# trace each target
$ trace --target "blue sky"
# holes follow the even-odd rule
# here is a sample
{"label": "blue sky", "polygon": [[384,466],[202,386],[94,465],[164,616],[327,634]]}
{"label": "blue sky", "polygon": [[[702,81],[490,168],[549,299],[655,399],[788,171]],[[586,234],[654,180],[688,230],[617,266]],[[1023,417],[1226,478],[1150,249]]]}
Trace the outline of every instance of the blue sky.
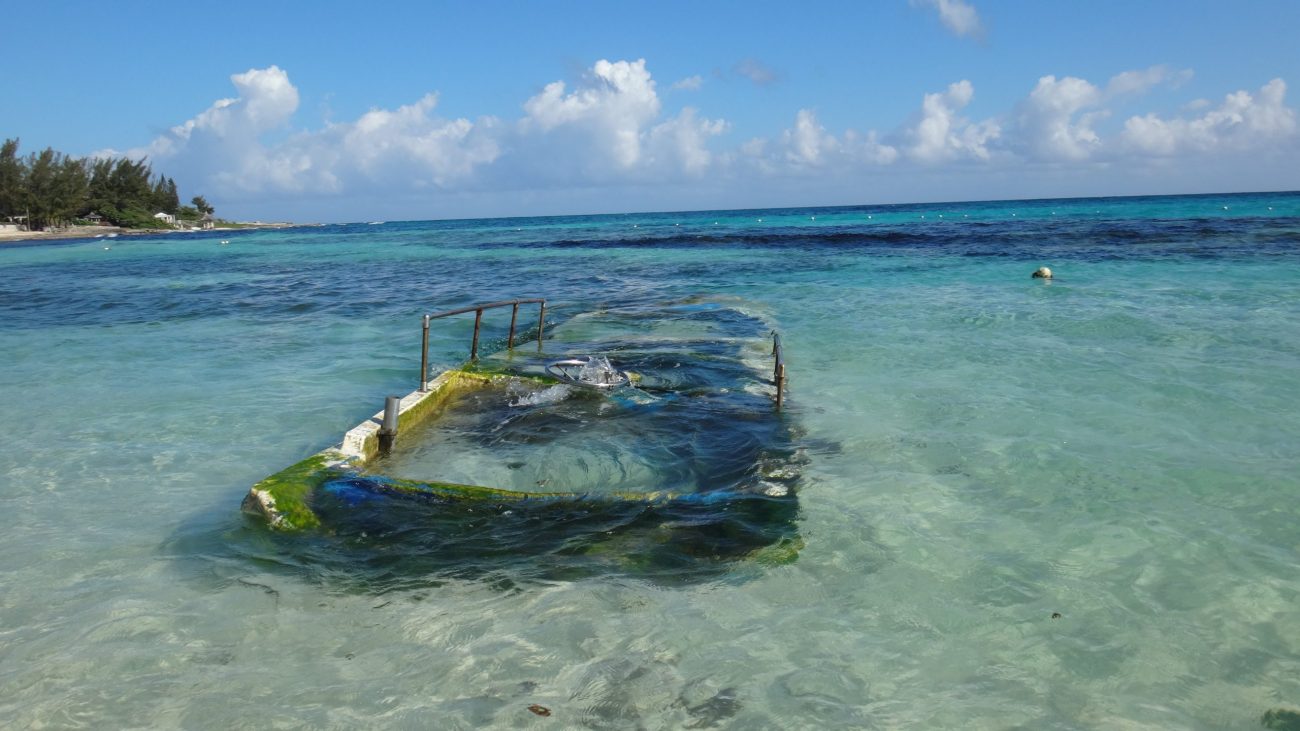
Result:
{"label": "blue sky", "polygon": [[0,51],[0,135],[21,138],[25,152],[48,146],[70,153],[146,155],[189,194],[203,192],[226,216],[303,220],[395,219],[1300,188],[1300,127],[1291,86],[1300,80],[1300,2],[1027,3],[986,0],[880,0],[870,3],[222,3],[218,9],[195,4],[26,3],[6,9],[7,32]]}

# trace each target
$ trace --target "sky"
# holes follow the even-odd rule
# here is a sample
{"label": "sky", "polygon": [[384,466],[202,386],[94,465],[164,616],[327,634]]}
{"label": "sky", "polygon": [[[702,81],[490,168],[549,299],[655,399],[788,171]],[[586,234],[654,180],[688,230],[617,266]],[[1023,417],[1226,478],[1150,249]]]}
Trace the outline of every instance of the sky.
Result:
{"label": "sky", "polygon": [[0,53],[0,137],[18,137],[25,153],[48,147],[74,155],[148,157],[155,171],[175,178],[184,197],[203,193],[224,218],[326,222],[1300,189],[1300,131],[1293,84],[1300,83],[1300,1],[1165,1],[1081,3],[966,0],[777,3],[759,2],[367,2],[79,3],[50,1],[10,4]]}

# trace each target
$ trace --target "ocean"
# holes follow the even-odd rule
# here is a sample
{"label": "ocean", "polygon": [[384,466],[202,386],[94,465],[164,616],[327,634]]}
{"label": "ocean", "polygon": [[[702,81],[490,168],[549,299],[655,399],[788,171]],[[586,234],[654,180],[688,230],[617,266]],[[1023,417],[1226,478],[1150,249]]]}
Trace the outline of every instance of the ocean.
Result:
{"label": "ocean", "polygon": [[[0,572],[0,726],[11,728],[1059,728],[1190,729],[1257,728],[1266,711],[1300,708],[1300,192],[781,209],[352,224],[0,246]],[[782,417],[799,443],[797,557],[776,563],[698,555],[673,572],[624,570],[618,562],[558,572],[552,555],[525,544],[486,565],[432,553],[420,538],[369,545],[363,536],[278,536],[239,508],[251,484],[322,449],[418,381],[421,314],[512,297],[545,297],[556,328],[586,313],[694,302],[719,302],[781,333],[790,382]],[[436,321],[431,333],[431,371],[462,363],[473,318]],[[500,348],[508,316],[485,314],[485,342]],[[1029,277],[1041,265],[1056,273],[1049,281]]]}

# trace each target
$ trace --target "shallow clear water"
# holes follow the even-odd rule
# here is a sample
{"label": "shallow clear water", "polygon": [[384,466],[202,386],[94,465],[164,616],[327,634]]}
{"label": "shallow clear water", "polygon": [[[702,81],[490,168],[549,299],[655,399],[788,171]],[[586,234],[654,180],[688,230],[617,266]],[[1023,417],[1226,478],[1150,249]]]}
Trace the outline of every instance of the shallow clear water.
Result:
{"label": "shallow clear water", "polygon": [[[885,728],[1253,728],[1267,708],[1300,706],[1300,414],[1300,194],[1272,194],[403,223],[11,246],[0,249],[0,401],[7,442],[0,463],[0,722],[11,727],[237,726]],[[474,301],[545,295],[559,320],[597,309],[704,296],[733,299],[782,330],[791,375],[788,413],[809,453],[799,485],[799,560],[787,566],[738,561],[644,575],[616,568],[565,575],[528,550],[476,566],[419,550],[423,543],[275,537],[237,511],[251,483],[326,446],[418,379],[419,314]],[[462,361],[473,318],[434,327],[434,367]],[[501,343],[509,316],[487,319],[487,339]],[[1050,284],[1027,276],[1042,264],[1058,274]],[[552,708],[550,719],[530,714],[532,702]]]}

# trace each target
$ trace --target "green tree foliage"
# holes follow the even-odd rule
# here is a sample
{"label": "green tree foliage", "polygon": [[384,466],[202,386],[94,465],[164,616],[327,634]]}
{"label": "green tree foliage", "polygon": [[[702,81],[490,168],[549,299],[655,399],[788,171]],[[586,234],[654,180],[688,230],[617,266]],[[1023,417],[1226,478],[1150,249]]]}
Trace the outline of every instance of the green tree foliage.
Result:
{"label": "green tree foliage", "polygon": [[[24,215],[31,231],[69,223],[74,219],[97,212],[111,223],[128,228],[160,228],[168,225],[153,217],[158,211],[176,215],[181,212],[180,198],[175,180],[162,175],[155,176],[147,161],[122,158],[73,158],[49,149],[23,157],[18,156],[19,143],[18,139],[6,139],[0,149],[0,220],[11,220]],[[200,196],[195,196],[195,203],[202,201],[201,212],[211,213],[214,209]]]}
{"label": "green tree foliage", "polygon": [[216,210],[208,204],[204,197],[200,195],[193,198],[191,202],[194,208],[203,214],[211,215]]}
{"label": "green tree foliage", "polygon": [[24,195],[24,178],[25,174],[24,163],[18,156],[19,141],[15,139],[6,139],[0,149],[0,220],[8,220],[12,217],[22,215]]}

